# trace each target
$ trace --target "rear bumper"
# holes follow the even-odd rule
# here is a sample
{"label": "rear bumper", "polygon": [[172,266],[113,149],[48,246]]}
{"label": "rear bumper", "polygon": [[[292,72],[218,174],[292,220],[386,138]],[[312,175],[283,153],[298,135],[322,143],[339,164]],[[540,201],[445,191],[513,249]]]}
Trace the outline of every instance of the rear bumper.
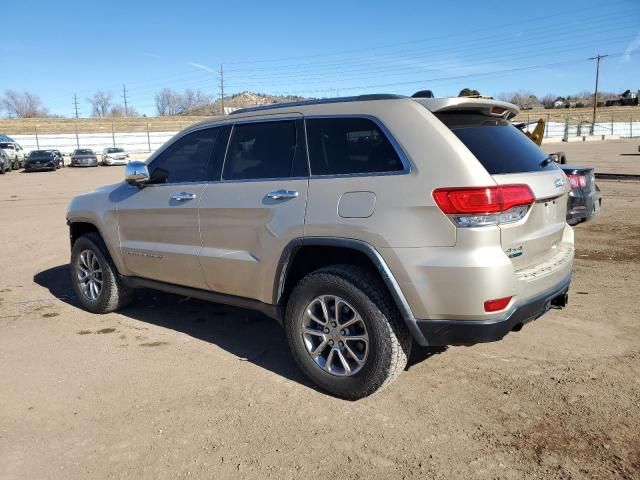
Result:
{"label": "rear bumper", "polygon": [[55,164],[41,165],[34,165],[26,164],[24,168],[27,171],[38,171],[51,170],[56,168]]}
{"label": "rear bumper", "polygon": [[567,221],[571,226],[591,219],[600,212],[602,197],[600,190],[595,190],[595,191],[583,194],[572,193],[569,197],[567,209]]}
{"label": "rear bumper", "polygon": [[417,320],[417,326],[426,341],[425,345],[432,346],[457,345],[470,345],[501,340],[506,334],[515,329],[519,329],[523,325],[538,318],[548,311],[553,306],[565,306],[568,291],[572,275],[570,273],[565,279],[550,289],[511,308],[504,316],[489,320]]}

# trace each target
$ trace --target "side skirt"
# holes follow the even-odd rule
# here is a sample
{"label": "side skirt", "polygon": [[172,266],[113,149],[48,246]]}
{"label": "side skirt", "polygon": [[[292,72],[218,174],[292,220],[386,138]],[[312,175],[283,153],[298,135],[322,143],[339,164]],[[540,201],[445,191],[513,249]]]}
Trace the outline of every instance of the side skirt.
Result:
{"label": "side skirt", "polygon": [[282,311],[278,306],[264,303],[257,300],[205,290],[182,286],[148,279],[139,277],[121,276],[122,281],[130,288],[148,288],[174,294],[241,308],[258,311],[282,324]]}

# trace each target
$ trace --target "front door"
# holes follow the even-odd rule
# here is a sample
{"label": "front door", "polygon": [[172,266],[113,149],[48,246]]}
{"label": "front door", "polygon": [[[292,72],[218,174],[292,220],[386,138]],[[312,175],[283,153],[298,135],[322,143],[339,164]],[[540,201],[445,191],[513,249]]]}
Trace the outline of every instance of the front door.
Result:
{"label": "front door", "polygon": [[255,299],[268,303],[272,302],[274,278],[283,248],[293,238],[302,237],[308,186],[308,171],[302,119],[289,117],[266,121],[236,124],[233,128],[224,164],[222,182],[206,185],[200,205],[200,226],[203,246],[200,259],[206,281],[212,291]]}
{"label": "front door", "polygon": [[201,242],[198,223],[198,206],[207,182],[219,178],[222,156],[218,152],[228,136],[228,127],[202,129],[185,135],[174,141],[149,163],[151,182],[142,188],[130,186],[118,202],[117,211],[121,252],[129,275],[197,288],[207,288],[198,259]]}

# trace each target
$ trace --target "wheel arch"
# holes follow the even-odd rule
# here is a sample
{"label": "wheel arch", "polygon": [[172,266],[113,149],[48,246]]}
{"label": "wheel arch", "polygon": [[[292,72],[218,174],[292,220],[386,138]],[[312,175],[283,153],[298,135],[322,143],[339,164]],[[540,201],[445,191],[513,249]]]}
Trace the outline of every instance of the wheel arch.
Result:
{"label": "wheel arch", "polygon": [[364,241],[352,239],[335,237],[305,237],[292,240],[284,249],[277,269],[273,293],[273,304],[280,306],[285,305],[289,295],[298,281],[305,275],[319,268],[335,264],[354,264],[365,267],[380,278],[390,294],[414,339],[420,343],[424,342],[423,336],[417,326],[416,320],[406,299],[398,283],[384,260],[375,247]]}
{"label": "wheel arch", "polygon": [[122,265],[120,255],[114,254],[119,252],[113,252],[108,240],[96,223],[88,219],[82,218],[76,218],[78,219],[68,220],[70,247],[73,248],[75,241],[82,236],[88,233],[97,233],[102,240],[107,251],[109,258],[113,263],[119,273],[122,275],[124,266]]}

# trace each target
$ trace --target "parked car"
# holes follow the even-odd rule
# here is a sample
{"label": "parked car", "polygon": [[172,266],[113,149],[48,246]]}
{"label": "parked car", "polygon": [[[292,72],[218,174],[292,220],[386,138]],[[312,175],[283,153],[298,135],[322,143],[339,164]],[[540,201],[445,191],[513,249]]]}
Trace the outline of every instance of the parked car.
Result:
{"label": "parked car", "polygon": [[122,147],[108,147],[103,150],[101,158],[103,166],[122,165],[126,165],[129,161],[129,156]]}
{"label": "parked car", "polygon": [[3,174],[12,170],[12,165],[7,154],[3,151],[5,150],[0,149],[0,174]]}
{"label": "parked car", "polygon": [[63,161],[60,152],[53,150],[35,150],[30,152],[25,161],[25,171],[54,170],[61,168]]}
{"label": "parked car", "polygon": [[595,181],[594,169],[590,167],[582,167],[570,165],[562,165],[561,167],[570,182],[571,188],[568,199],[567,218],[567,222],[571,225],[575,225],[589,220],[599,213],[602,203],[602,195],[600,190]]}
{"label": "parked car", "polygon": [[16,142],[0,142],[0,149],[4,151],[8,157],[12,165],[12,169],[19,170],[17,169],[23,168],[25,156],[22,147]]}
{"label": "parked car", "polygon": [[240,110],[224,118],[205,120],[182,131],[144,162],[130,162],[125,168],[125,181],[72,199],[67,214],[71,244],[70,275],[79,303],[90,312],[105,313],[120,309],[131,301],[133,288],[146,287],[261,311],[283,323],[293,356],[303,372],[326,391],[354,400],[376,392],[403,371],[413,342],[427,347],[495,341],[567,301],[574,253],[573,230],[565,222],[569,184],[556,163],[508,122],[519,109],[508,102],[470,98],[409,98],[385,94],[264,106]]}
{"label": "parked car", "polygon": [[[602,200],[602,196],[600,190],[595,181],[594,169],[590,168],[567,165],[567,159],[564,152],[550,153],[545,161],[553,161],[558,163],[570,182],[571,190],[568,197],[568,203],[566,220],[571,225],[575,225],[593,218],[600,211]],[[534,142],[537,146],[541,146],[546,123],[543,119],[539,119],[533,131],[525,130],[526,124],[524,123],[514,124],[522,133]]]}
{"label": "parked car", "polygon": [[71,156],[70,166],[75,167],[98,167],[98,162],[96,154],[90,149],[75,149]]}

